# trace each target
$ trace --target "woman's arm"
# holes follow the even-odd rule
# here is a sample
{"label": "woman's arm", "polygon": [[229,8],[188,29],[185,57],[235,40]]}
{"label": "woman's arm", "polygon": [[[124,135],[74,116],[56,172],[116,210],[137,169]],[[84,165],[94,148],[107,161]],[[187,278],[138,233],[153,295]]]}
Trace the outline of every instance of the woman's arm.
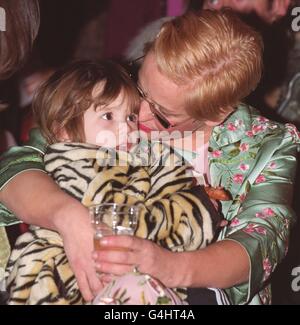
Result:
{"label": "woman's arm", "polygon": [[93,296],[99,289],[99,282],[91,256],[93,238],[93,234],[88,213],[85,207],[79,202],[62,191],[51,178],[44,173],[43,155],[47,145],[40,132],[36,129],[31,132],[29,146],[21,147],[14,147],[3,155],[0,160],[0,210],[0,224],[5,226],[15,223],[21,220],[29,224],[36,225],[56,231],[62,236],[66,253],[72,269],[76,277],[78,284],[83,296],[87,300],[91,300]]}
{"label": "woman's arm", "polygon": [[250,266],[248,254],[242,246],[237,243],[231,241],[227,241],[216,243],[204,249],[195,252],[173,253],[158,246],[152,242],[134,237],[126,237],[118,236],[116,237],[106,237],[101,241],[101,245],[109,247],[123,247],[128,249],[128,251],[114,251],[104,250],[100,252],[95,252],[94,257],[97,262],[96,266],[99,271],[119,275],[132,271],[136,265],[140,272],[149,274],[162,282],[168,287],[174,288],[179,287],[203,287],[228,288],[248,281]]}
{"label": "woman's arm", "polygon": [[37,171],[25,171],[13,178],[0,192],[0,201],[24,222],[56,231],[62,236],[64,243],[64,247],[71,267],[76,277],[80,289],[86,301],[90,301],[98,291],[100,287],[100,283],[97,276],[91,254],[93,247],[93,234],[87,209],[79,202],[62,191],[52,179],[44,173]]}
{"label": "woman's arm", "polygon": [[61,218],[64,209],[67,205],[71,210],[74,206],[82,210],[81,204],[68,195],[64,193],[52,179],[46,174],[39,171],[25,171],[12,179],[0,192],[0,202],[4,205],[24,222],[57,231],[64,229],[64,222],[67,217]]}

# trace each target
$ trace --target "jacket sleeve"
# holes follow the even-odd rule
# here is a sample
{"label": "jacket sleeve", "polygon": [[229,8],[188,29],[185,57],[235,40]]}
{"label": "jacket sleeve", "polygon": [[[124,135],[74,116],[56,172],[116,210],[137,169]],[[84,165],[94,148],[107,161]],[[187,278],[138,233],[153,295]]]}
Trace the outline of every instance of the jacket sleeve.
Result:
{"label": "jacket sleeve", "polygon": [[287,253],[291,226],[296,222],[296,217],[291,207],[293,192],[293,183],[295,176],[297,164],[297,149],[299,149],[299,133],[294,128],[287,128],[287,132],[274,151],[271,155],[270,159],[264,161],[264,167],[255,166],[260,171],[253,182],[249,184],[249,191],[244,201],[238,214],[228,227],[225,240],[231,240],[237,242],[243,246],[248,254],[251,265],[250,277],[248,283],[228,289],[227,292],[232,299],[234,304],[244,304],[249,303],[256,294],[264,288],[277,265],[281,262]]}
{"label": "jacket sleeve", "polygon": [[[46,144],[39,131],[36,129],[31,132],[30,141],[26,146],[14,147],[9,150],[1,156],[0,163],[0,191],[15,177],[21,173],[27,171],[32,170],[36,170],[40,171],[45,172],[44,167],[43,158],[46,146]],[[0,226],[5,226],[14,224],[19,222],[18,220],[4,205],[0,204]]]}

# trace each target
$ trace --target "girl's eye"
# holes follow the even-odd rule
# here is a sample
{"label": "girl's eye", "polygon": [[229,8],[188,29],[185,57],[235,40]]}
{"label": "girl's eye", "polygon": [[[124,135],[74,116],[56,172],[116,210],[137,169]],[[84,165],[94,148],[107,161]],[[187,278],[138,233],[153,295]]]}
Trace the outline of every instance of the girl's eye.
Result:
{"label": "girl's eye", "polygon": [[133,123],[137,122],[137,115],[135,114],[131,114],[127,116],[127,121]]}
{"label": "girl's eye", "polygon": [[109,112],[106,113],[102,115],[101,116],[102,119],[107,120],[113,120],[113,113]]}

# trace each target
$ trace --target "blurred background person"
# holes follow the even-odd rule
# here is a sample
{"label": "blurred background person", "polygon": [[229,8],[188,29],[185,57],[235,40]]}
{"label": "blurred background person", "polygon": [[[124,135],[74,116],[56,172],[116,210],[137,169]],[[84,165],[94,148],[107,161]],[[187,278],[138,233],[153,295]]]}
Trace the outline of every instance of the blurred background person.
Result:
{"label": "blurred background person", "polygon": [[[5,94],[5,88],[2,81],[12,76],[24,63],[27,58],[38,32],[40,20],[40,15],[38,1],[34,0],[21,1],[19,0],[0,0],[0,7],[5,11],[5,31],[0,31],[0,90],[2,94]],[[10,248],[4,227],[0,227],[0,292],[2,288],[1,281],[4,275],[4,268],[8,260]],[[1,127],[0,132],[0,151],[5,149],[14,144],[14,140],[10,132],[4,129],[4,120],[2,119],[4,112],[8,107],[5,100],[0,100]],[[0,295],[0,305],[2,301],[2,295]]]}

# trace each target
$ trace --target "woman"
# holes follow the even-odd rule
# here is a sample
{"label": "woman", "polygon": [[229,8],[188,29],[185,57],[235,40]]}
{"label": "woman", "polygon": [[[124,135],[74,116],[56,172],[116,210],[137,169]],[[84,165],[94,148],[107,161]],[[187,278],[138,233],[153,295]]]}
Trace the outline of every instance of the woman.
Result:
{"label": "woman", "polygon": [[[20,0],[0,0],[0,7],[4,9],[6,20],[6,31],[0,31],[0,81],[9,78],[24,62],[32,46],[34,39],[36,38],[39,27],[39,9],[38,0],[18,1]],[[7,261],[9,254],[9,246],[6,235],[3,228],[0,228],[0,281],[3,276],[3,268]]]}
{"label": "woman", "polygon": [[140,128],[148,133],[153,130],[176,131],[192,131],[192,138],[197,136],[196,131],[202,131],[207,155],[205,169],[213,186],[223,186],[231,192],[234,200],[222,206],[223,216],[232,223],[222,231],[218,242],[205,249],[190,253],[171,253],[146,240],[125,237],[107,238],[102,244],[108,247],[131,247],[127,252],[104,251],[93,256],[96,261],[96,270],[91,256],[93,234],[86,209],[60,190],[43,171],[41,152],[46,143],[39,137],[35,137],[29,147],[16,149],[5,156],[1,163],[1,185],[0,200],[10,211],[3,209],[4,222],[14,220],[12,212],[26,222],[58,231],[63,238],[66,252],[84,298],[89,301],[101,286],[95,271],[120,275],[136,268],[157,278],[170,287],[208,287],[225,289],[233,304],[270,303],[269,289],[265,284],[275,267],[284,256],[290,226],[293,222],[294,216],[289,206],[296,163],[296,154],[299,142],[299,134],[292,126],[286,127],[266,120],[253,109],[239,104],[240,100],[248,95],[256,86],[260,79],[262,67],[262,43],[259,35],[229,12],[204,11],[196,15],[189,13],[165,24],[148,51],[139,74],[139,87],[143,98],[140,115]]}

